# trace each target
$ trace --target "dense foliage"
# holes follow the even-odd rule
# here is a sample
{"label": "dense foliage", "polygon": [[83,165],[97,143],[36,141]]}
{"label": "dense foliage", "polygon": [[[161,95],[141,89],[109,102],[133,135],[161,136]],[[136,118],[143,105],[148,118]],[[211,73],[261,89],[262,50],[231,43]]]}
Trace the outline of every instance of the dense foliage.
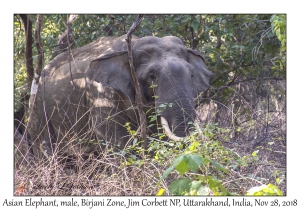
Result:
{"label": "dense foliage", "polygon": [[[144,19],[134,35],[141,37],[154,35],[159,37],[171,35],[180,37],[188,48],[197,49],[204,55],[208,69],[216,75],[211,82],[212,88],[197,98],[199,116],[206,135],[209,141],[203,141],[197,137],[191,137],[186,144],[188,149],[183,149],[180,145],[171,149],[163,144],[153,143],[149,148],[156,154],[154,158],[157,163],[167,170],[160,182],[177,171],[180,175],[172,178],[177,182],[172,182],[169,187],[168,194],[204,195],[213,194],[218,195],[231,194],[244,194],[253,186],[272,183],[277,185],[285,192],[285,157],[286,124],[285,111],[286,92],[285,87],[286,63],[286,15],[224,14],[184,14],[164,15],[145,15]],[[73,48],[79,47],[106,35],[119,36],[125,34],[135,20],[138,15],[117,15],[79,15],[72,25]],[[14,85],[15,111],[19,110],[22,106],[28,107],[28,103],[21,99],[28,93],[31,82],[26,71],[25,56],[25,31],[20,16],[14,15],[14,69],[15,81]],[[57,46],[57,38],[66,30],[67,15],[44,15],[41,36],[44,53],[44,66],[58,53]],[[138,160],[136,156],[130,156],[125,165],[147,165],[145,161]],[[37,58],[37,50],[33,44],[33,61],[35,67]],[[227,180],[226,190],[220,180]],[[33,24],[36,20],[36,15],[30,15]],[[239,179],[241,181],[230,181],[227,177]],[[177,186],[189,186],[188,190]],[[137,134],[129,128],[130,134]],[[174,162],[167,161],[171,156]],[[202,175],[197,174],[199,167]],[[240,186],[235,189],[231,184]],[[243,182],[248,179],[252,181],[248,183]],[[165,192],[163,188],[158,194]],[[188,174],[189,169],[194,173]],[[163,164],[169,162],[168,166]]]}
{"label": "dense foliage", "polygon": [[[237,83],[241,80],[258,80],[263,83],[265,78],[274,77],[281,79],[285,76],[285,45],[286,41],[285,28],[285,15],[223,15],[146,15],[140,27],[135,34],[140,37],[148,35],[162,36],[171,35],[180,37],[189,48],[198,49],[203,52],[210,70],[214,72],[216,76],[212,84],[216,88],[224,86],[231,86]],[[114,36],[119,36],[125,34],[135,19],[136,15],[114,15],[113,17],[106,15],[80,15],[72,27],[75,43],[74,47],[82,46],[98,38],[107,34],[105,27],[110,27]],[[48,63],[55,53],[58,37],[66,28],[64,23],[67,21],[67,15],[45,15],[41,37],[44,50],[44,64]],[[15,93],[19,95],[26,80],[25,63],[24,57],[25,49],[25,38],[24,29],[17,14],[14,19],[14,56],[15,66],[14,70],[15,74]],[[221,94],[226,97],[230,92],[230,88]],[[36,58],[37,52],[33,45],[34,63]],[[31,19],[34,24],[36,15],[31,15]],[[15,109],[19,106],[16,104]]]}

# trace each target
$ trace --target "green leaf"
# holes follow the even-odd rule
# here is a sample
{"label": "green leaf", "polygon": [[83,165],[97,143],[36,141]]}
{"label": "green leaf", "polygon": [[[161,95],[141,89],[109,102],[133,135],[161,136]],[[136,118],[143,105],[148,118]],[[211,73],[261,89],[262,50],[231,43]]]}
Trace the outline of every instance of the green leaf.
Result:
{"label": "green leaf", "polygon": [[272,191],[274,194],[282,196],[283,194],[281,190],[276,186],[272,184],[268,184],[267,187],[269,187]]}
{"label": "green leaf", "polygon": [[185,193],[185,195],[190,195],[195,196],[199,194],[197,192],[198,190],[201,186],[201,181],[192,181],[190,189],[190,191]]}
{"label": "green leaf", "polygon": [[183,178],[175,180],[169,185],[169,187],[168,188],[171,194],[174,195],[184,195],[185,193],[190,191],[190,189],[192,181],[188,178]]}
{"label": "green leaf", "polygon": [[276,178],[276,183],[279,184],[284,180],[280,178]]}
{"label": "green leaf", "polygon": [[191,192],[192,190],[196,190],[197,191],[201,186],[201,181],[194,181],[191,183],[191,189],[190,187]]}
{"label": "green leaf", "polygon": [[134,160],[138,159],[137,158],[136,155],[130,155],[130,157]]}
{"label": "green leaf", "polygon": [[253,187],[249,190],[247,191],[246,195],[256,196],[267,195],[277,195],[282,196],[283,194],[280,189],[276,186],[272,184],[267,184],[269,185],[263,185],[255,187]]}
{"label": "green leaf", "polygon": [[149,124],[151,125],[147,126],[149,128],[154,126],[156,124]]}
{"label": "green leaf", "polygon": [[[209,184],[209,188],[213,191],[214,191],[214,194],[217,195],[229,195],[229,193],[226,189],[220,182],[219,180],[213,177],[209,177],[208,184]],[[219,190],[221,190],[222,194],[219,193]]]}
{"label": "green leaf", "polygon": [[165,190],[162,188],[160,188],[156,195],[157,196],[162,196],[164,194]]}
{"label": "green leaf", "polygon": [[198,195],[206,196],[209,195],[210,191],[210,188],[207,186],[203,186],[199,187],[199,188],[197,192],[197,196]]}
{"label": "green leaf", "polygon": [[252,152],[252,156],[255,157],[256,157],[259,151],[260,150],[255,150],[257,151]]}
{"label": "green leaf", "polygon": [[194,20],[191,25],[192,26],[194,30],[198,30],[200,24],[199,23],[197,20]]}
{"label": "green leaf", "polygon": [[160,104],[159,107],[164,108],[166,108],[167,105],[165,104]]}
{"label": "green leaf", "polygon": [[198,142],[193,142],[189,148],[190,151],[195,150],[198,146],[200,143]]}
{"label": "green leaf", "polygon": [[210,160],[210,161],[214,167],[221,171],[226,172],[224,173],[229,174],[228,170],[222,166],[218,163],[212,160]]}
{"label": "green leaf", "polygon": [[189,158],[190,156],[188,164],[189,170],[190,168],[193,172],[197,172],[197,171],[202,164],[203,164],[204,160],[205,159],[196,154],[189,155]]}
{"label": "green leaf", "polygon": [[180,156],[174,160],[173,166],[175,167],[178,172],[182,175],[186,172],[188,171],[188,164],[187,166],[188,161],[189,161],[187,156],[186,155],[182,155]]}
{"label": "green leaf", "polygon": [[184,154],[186,155],[182,155],[175,159],[173,165],[180,174],[182,175],[190,169],[191,170],[194,172],[196,172],[203,163],[205,159],[196,154]]}
{"label": "green leaf", "polygon": [[166,178],[174,169],[174,167],[172,166],[167,169],[166,170],[163,174],[160,180],[160,181]]}
{"label": "green leaf", "polygon": [[153,116],[151,116],[151,118],[149,122],[152,122],[157,120],[157,116],[155,115]]}

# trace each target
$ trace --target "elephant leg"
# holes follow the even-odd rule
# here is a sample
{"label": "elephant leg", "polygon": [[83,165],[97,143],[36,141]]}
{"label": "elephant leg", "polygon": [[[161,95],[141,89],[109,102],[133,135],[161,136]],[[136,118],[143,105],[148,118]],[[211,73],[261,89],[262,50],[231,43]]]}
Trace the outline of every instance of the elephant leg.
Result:
{"label": "elephant leg", "polygon": [[34,162],[34,158],[33,154],[32,149],[30,149],[28,142],[26,138],[26,135],[22,135],[17,131],[19,130],[15,129],[14,140],[15,152],[14,156],[15,160],[15,165],[18,167],[22,165],[28,166],[32,166]]}
{"label": "elephant leg", "polygon": [[48,158],[53,155],[53,150],[47,142],[50,140],[48,138],[44,138],[45,135],[49,135],[47,131],[43,130],[46,128],[41,128],[43,129],[38,129],[38,131],[34,133],[30,134],[30,138],[29,143],[31,149],[33,153],[35,158],[38,160],[45,158]]}
{"label": "elephant leg", "polygon": [[36,160],[38,160],[42,159],[46,157],[47,158],[52,155],[53,151],[54,151],[50,144],[51,143],[51,139],[55,139],[55,135],[53,135],[53,130],[52,126],[50,122],[46,120],[47,115],[44,113],[40,114],[37,110],[36,105],[34,105],[31,110],[29,121],[27,125],[27,137],[29,148],[32,152]]}
{"label": "elephant leg", "polygon": [[130,137],[130,136],[125,125],[127,122],[131,122],[127,115],[123,112],[114,108],[102,108],[100,113],[98,109],[97,115],[93,115],[93,131],[96,137],[98,143],[102,150],[107,149],[114,148],[115,152],[122,150],[126,145]]}

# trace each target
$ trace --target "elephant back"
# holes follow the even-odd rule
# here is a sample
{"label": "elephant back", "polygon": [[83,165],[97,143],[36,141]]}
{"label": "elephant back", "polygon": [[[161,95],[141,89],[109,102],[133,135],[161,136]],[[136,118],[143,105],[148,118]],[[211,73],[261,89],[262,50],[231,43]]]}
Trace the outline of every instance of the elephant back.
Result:
{"label": "elephant back", "polygon": [[[72,66],[73,65],[79,64],[83,62],[85,66],[87,62],[98,57],[106,51],[115,41],[119,39],[118,37],[101,37],[95,41],[81,47],[71,50],[71,57],[70,61]],[[49,62],[44,68],[41,74],[40,80],[40,84],[41,83],[46,80],[49,80],[49,77],[54,75],[59,69],[63,69],[64,67],[63,66],[69,65],[69,52],[67,51],[58,55]],[[76,70],[78,68],[75,68],[75,72]]]}

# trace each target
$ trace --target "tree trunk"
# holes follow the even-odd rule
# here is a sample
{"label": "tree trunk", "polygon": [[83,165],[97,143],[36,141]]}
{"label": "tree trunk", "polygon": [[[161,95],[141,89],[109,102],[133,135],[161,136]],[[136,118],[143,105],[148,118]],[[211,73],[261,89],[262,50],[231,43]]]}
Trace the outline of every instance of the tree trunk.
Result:
{"label": "tree trunk", "polygon": [[34,76],[34,72],[32,54],[32,46],[33,42],[32,33],[32,21],[30,20],[30,16],[25,14],[20,14],[19,16],[21,19],[24,26],[25,34],[25,39],[26,43],[25,48],[26,70],[27,74],[27,85],[26,89],[23,94],[22,92],[21,99],[21,106],[18,111],[14,113],[15,122],[15,126],[19,131],[22,135],[25,130],[24,123],[24,118],[26,110],[30,96],[28,93],[30,89],[32,80]]}
{"label": "tree trunk", "polygon": [[43,15],[39,14],[37,17],[36,23],[35,36],[35,43],[38,53],[38,57],[37,61],[36,72],[35,72],[38,76],[34,78],[37,85],[38,83],[39,79],[43,66],[43,59],[44,57],[43,46],[41,42],[40,36],[40,32],[43,21]]}
{"label": "tree trunk", "polygon": [[19,15],[23,23],[25,31],[26,36],[25,39],[26,43],[25,50],[26,66],[28,79],[29,84],[30,84],[34,76],[34,72],[32,54],[32,46],[33,42],[32,31],[32,22],[29,15],[21,14],[23,15]]}

